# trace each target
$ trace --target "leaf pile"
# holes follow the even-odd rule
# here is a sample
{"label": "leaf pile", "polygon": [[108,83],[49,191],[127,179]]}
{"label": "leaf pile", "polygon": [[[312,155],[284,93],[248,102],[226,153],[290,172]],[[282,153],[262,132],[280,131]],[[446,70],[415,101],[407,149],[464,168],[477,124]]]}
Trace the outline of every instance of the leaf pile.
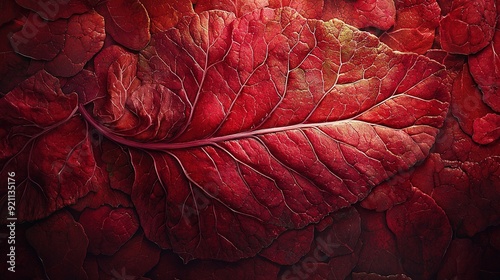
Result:
{"label": "leaf pile", "polygon": [[[481,279],[491,279],[500,275],[500,268],[493,260],[500,258],[500,105],[498,97],[500,8],[494,0],[340,1],[268,0],[240,1],[71,0],[57,1],[11,0],[0,3],[4,12],[0,17],[1,48],[0,119],[0,178],[6,178],[15,171],[16,273],[7,270],[8,262],[2,262],[3,279]],[[0,207],[3,225],[12,216],[6,184],[0,188]],[[0,247],[7,252],[11,247],[2,241]],[[5,224],[1,234],[9,235]]]}

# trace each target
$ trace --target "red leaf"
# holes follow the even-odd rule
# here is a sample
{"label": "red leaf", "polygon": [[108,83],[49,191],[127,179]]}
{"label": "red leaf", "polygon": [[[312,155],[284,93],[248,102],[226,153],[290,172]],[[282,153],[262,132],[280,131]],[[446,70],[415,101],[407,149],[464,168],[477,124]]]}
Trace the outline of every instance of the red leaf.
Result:
{"label": "red leaf", "polygon": [[[363,208],[373,210],[380,212],[386,211],[391,208],[408,200],[413,194],[412,185],[410,180],[413,170],[408,171],[397,175],[391,179],[382,183],[372,190],[372,191],[360,204]],[[416,170],[419,170],[423,168],[419,166]],[[426,159],[428,160],[432,154]]]}
{"label": "red leaf", "polygon": [[440,39],[441,47],[446,51],[453,53],[464,54],[466,55],[476,53],[488,45],[492,39],[495,30],[496,20],[496,15],[495,0],[489,0],[471,1],[465,0],[454,0],[452,3],[451,11],[441,19],[440,26]]}
{"label": "red leaf", "polygon": [[358,253],[362,243],[358,243],[355,253],[339,256],[332,258],[327,262],[318,262],[318,259],[312,256],[308,256],[283,272],[278,279],[309,279],[313,280],[334,279],[347,279],[350,275],[358,259]]}
{"label": "red leaf", "polygon": [[96,7],[99,13],[104,16],[106,23],[106,32],[110,34],[116,42],[132,50],[140,50],[147,46],[151,38],[150,29],[150,19],[144,5],[138,0],[110,0],[102,3]]}
{"label": "red leaf", "polygon": [[[495,112],[500,112],[500,90],[499,92],[500,84],[500,58],[497,53],[500,53],[500,21],[495,30],[495,34],[492,41],[489,46],[488,46],[478,53],[470,56],[468,61],[470,66],[471,73],[477,83],[483,94],[483,101],[491,107]],[[496,5],[500,7],[500,4]]]}
{"label": "red leaf", "polygon": [[13,47],[16,52],[27,57],[39,60],[52,60],[61,52],[64,47],[66,31],[67,31],[67,20],[60,20],[53,22],[44,22],[42,18],[36,13],[30,13],[30,14],[22,28],[23,29],[11,35],[10,40]]}
{"label": "red leaf", "polygon": [[100,268],[103,272],[116,278],[118,278],[122,275],[127,275],[130,277],[135,277],[142,276],[151,269],[158,263],[160,256],[160,249],[154,244],[145,238],[143,234],[137,234],[120,248],[113,256],[101,256],[97,259]]}
{"label": "red leaf", "polygon": [[358,0],[354,1],[348,0],[342,0],[340,1],[324,1],[324,8],[322,18],[324,20],[329,20],[333,18],[338,18],[358,28],[374,27],[382,30],[386,30],[390,28],[395,24],[396,12],[395,1],[389,0],[381,0],[377,1],[367,0]]}
{"label": "red leaf", "polygon": [[[361,221],[359,213],[353,206],[336,212],[330,215],[333,219],[333,223],[330,228],[316,235],[315,240],[317,248],[313,249],[311,256],[318,261],[319,269],[326,267],[321,267],[321,259],[316,251],[317,249],[330,258],[327,263],[328,265],[328,273],[326,274],[328,279],[344,279],[349,276],[359,260],[360,252],[362,247],[362,243],[360,239],[361,231]],[[302,264],[304,269],[307,264]],[[306,262],[307,258],[302,261]]]}
{"label": "red leaf", "polygon": [[495,155],[500,152],[500,145],[495,145],[483,146],[473,142],[470,136],[464,133],[464,132],[457,123],[456,119],[448,117],[436,142],[435,152],[441,154],[441,157],[445,160],[459,163],[476,162],[480,162],[488,158],[495,158]]}
{"label": "red leaf", "polygon": [[98,99],[102,99],[109,98],[109,95],[107,94],[108,84],[108,74],[110,66],[117,61],[120,57],[125,56],[129,57],[126,59],[136,59],[135,56],[128,52],[124,49],[118,45],[112,45],[102,49],[96,56],[93,61],[94,67],[94,71],[98,81],[99,91],[96,95],[94,104],[96,113],[106,102]]}
{"label": "red leaf", "polygon": [[205,11],[216,10],[222,10],[234,13],[236,17],[240,17],[247,13],[253,12],[255,10],[269,6],[269,0],[252,0],[248,1],[236,0],[222,0],[224,1],[216,0],[210,0],[208,1],[198,1],[195,5],[195,10],[197,13],[201,13]]}
{"label": "red leaf", "polygon": [[417,1],[409,0],[399,0],[395,1],[396,11],[396,19],[394,27],[380,36],[380,40],[395,50],[413,52],[423,54],[433,46],[436,29],[439,25],[440,15],[440,9],[436,0],[421,0]]}
{"label": "red leaf", "polygon": [[22,55],[36,59],[42,59],[47,61],[44,66],[47,71],[55,76],[68,77],[72,76],[81,71],[86,63],[102,48],[105,36],[104,31],[104,19],[97,12],[92,11],[81,15],[74,15],[68,19],[61,19],[54,22],[47,22],[43,21],[36,15],[31,15],[23,26],[22,30],[15,33],[11,36],[10,40],[13,47],[16,52]]}
{"label": "red leaf", "polygon": [[388,210],[386,215],[387,225],[394,234],[396,238],[396,243],[402,259],[401,262],[406,274],[415,279],[430,279],[438,271],[440,262],[444,255],[452,237],[452,232],[447,218],[443,210],[428,196],[417,190],[411,199],[405,203],[396,206]]}
{"label": "red leaf", "polygon": [[[193,8],[193,4],[189,1],[166,0],[160,2],[155,0],[141,0],[140,2],[142,3],[147,11],[150,21],[151,26],[150,27],[151,33],[155,33],[164,32],[169,29],[175,26],[182,17],[187,15],[194,14]],[[200,4],[208,2],[209,1],[202,1]]]}
{"label": "red leaf", "polygon": [[295,263],[309,251],[314,233],[314,227],[309,226],[303,229],[286,231],[282,234],[268,247],[262,250],[259,254],[275,263],[282,265],[290,265]]}
{"label": "red leaf", "polygon": [[[140,0],[8,0],[0,3],[0,112],[0,178],[16,172],[16,278],[89,279],[386,279],[497,278],[500,253],[500,167],[497,36],[500,5],[492,0],[341,1],[305,0],[172,1]],[[0,187],[0,211],[5,219],[12,208],[12,188]],[[0,229],[0,251],[8,251],[12,237]],[[30,237],[39,253],[26,242],[25,229],[33,226]],[[4,260],[0,278],[13,278]],[[69,244],[79,251],[73,255]],[[368,29],[373,35],[354,28]]]}
{"label": "red leaf", "polygon": [[[436,61],[437,61],[446,66],[447,70],[449,70],[449,76],[455,77],[453,76],[461,70],[466,61],[466,57],[461,55],[451,54],[441,49],[429,49],[424,55]],[[453,93],[452,96],[453,98]]]}
{"label": "red leaf", "polygon": [[140,80],[136,79],[136,73],[137,57],[131,54],[123,55],[109,67],[108,77],[107,81],[109,97],[95,102],[96,106],[94,111],[96,115],[101,117],[102,122],[114,127],[115,133],[132,137],[137,139],[154,141],[172,137],[179,129],[181,123],[184,119],[183,113],[185,106],[180,98],[174,95],[171,90],[164,86],[159,84],[140,84]]}
{"label": "red leaf", "polygon": [[21,30],[22,26],[18,23],[9,23],[11,24],[6,24],[0,27],[0,62],[0,75],[2,78],[0,81],[0,92],[2,96],[6,93],[12,90],[20,83],[44,68],[42,63],[38,63],[16,53],[12,47],[9,39],[12,34]]}
{"label": "red leaf", "polygon": [[442,16],[449,14],[452,8],[453,0],[437,0],[438,3],[441,9],[441,15],[444,15]]}
{"label": "red leaf", "polygon": [[500,137],[500,115],[496,114],[488,114],[483,117],[475,120],[473,125],[474,127],[473,140],[478,143],[483,144],[489,144],[499,139]]}
{"label": "red leaf", "polygon": [[404,273],[395,237],[388,227],[385,217],[385,212],[378,213],[380,212],[367,211],[363,209],[358,209],[361,217],[361,224],[362,230],[360,239],[363,245],[359,255],[359,259],[355,271],[369,272],[376,273],[383,275],[398,274]]}
{"label": "red leaf", "polygon": [[68,27],[65,38],[65,44],[63,49],[56,58],[46,63],[45,68],[47,71],[56,76],[69,77],[74,75],[83,69],[84,65],[101,49],[104,43],[105,34],[104,29],[104,19],[94,11],[84,14],[72,16],[68,21]]}
{"label": "red leaf", "polygon": [[16,0],[17,3],[27,9],[29,9],[35,12],[44,19],[52,21],[62,18],[68,18],[75,14],[81,14],[86,12],[90,10],[89,4],[87,0],[60,0],[56,1],[26,0]]}
{"label": "red leaf", "polygon": [[94,101],[99,98],[100,88],[96,74],[92,71],[86,70],[84,69],[68,80],[66,84],[62,88],[63,92],[67,94],[74,92],[78,94],[79,99],[79,103],[86,104]]}
{"label": "red leaf", "polygon": [[118,146],[113,143],[106,140],[95,130],[90,130],[90,137],[93,147],[93,153],[97,165],[103,173],[103,177],[98,189],[90,192],[85,196],[77,201],[71,208],[81,212],[86,208],[98,208],[104,205],[108,205],[114,207],[133,207],[129,194],[133,181],[132,169],[130,166],[130,160],[126,153]]}
{"label": "red leaf", "polygon": [[107,182],[103,182],[97,191],[92,191],[83,197],[78,200],[75,204],[71,205],[71,209],[73,209],[80,212],[87,208],[95,209],[100,207],[106,205],[113,207],[132,207],[133,205],[131,201],[129,196],[121,191],[110,188],[109,185],[107,187]]}
{"label": "red leaf", "polygon": [[314,241],[308,254],[299,261],[283,270],[279,279],[346,279],[351,273],[357,262],[361,248],[362,242],[360,241],[361,225],[360,215],[353,206],[336,212],[330,215],[332,219],[332,224],[328,228],[321,232],[316,234]]}
{"label": "red leaf", "polygon": [[442,209],[428,196],[417,189],[412,188],[413,195],[408,200],[389,209],[385,214],[362,211],[363,230],[361,239],[364,244],[356,270],[366,272],[372,272],[384,275],[404,273],[414,279],[432,279],[437,270],[452,237],[452,231],[446,216]]}
{"label": "red leaf", "polygon": [[486,105],[485,105],[481,99],[481,94],[473,80],[467,64],[464,65],[459,75],[455,80],[453,85],[451,109],[453,116],[456,117],[459,122],[460,126],[467,134],[472,136],[473,132],[473,124],[475,120],[480,118],[493,111]]}
{"label": "red leaf", "polygon": [[[0,134],[2,136],[0,158],[2,165],[1,173],[3,177],[9,171],[15,171],[19,179],[17,183],[17,214],[19,220],[33,220],[42,218],[63,207],[74,203],[80,198],[97,189],[97,185],[102,178],[94,160],[85,122],[74,114],[77,108],[77,94],[66,95],[61,92],[58,80],[46,72],[42,71],[21,84],[0,100],[0,111],[5,112],[0,118],[2,122]],[[4,196],[2,202],[6,204]]]}
{"label": "red leaf", "polygon": [[[308,1],[294,0],[269,0],[269,7],[274,8],[279,8],[290,7],[294,9],[304,17],[311,19],[321,19],[323,12],[325,4],[328,4],[323,0],[312,0]],[[339,3],[342,1],[335,1]]]}
{"label": "red leaf", "polygon": [[[100,158],[102,161],[103,167],[108,173],[110,185],[111,189],[119,190],[127,194],[130,194],[134,180],[133,175],[133,167],[131,166],[130,157],[127,150],[123,147],[105,139],[100,139],[99,146],[100,144]],[[96,130],[95,132],[97,136],[102,137]]]}
{"label": "red leaf", "polygon": [[450,118],[445,127],[441,136],[437,141],[436,152],[441,154],[439,160],[445,169],[437,169],[438,174],[432,196],[436,202],[446,213],[454,230],[458,236],[472,236],[492,225],[497,224],[500,220],[500,193],[498,192],[500,179],[500,161],[496,155],[500,154],[500,145],[483,146],[475,144],[469,136],[463,133],[456,122]]}
{"label": "red leaf", "polygon": [[81,225],[74,221],[73,217],[67,211],[63,211],[54,214],[47,219],[38,223],[27,230],[26,235],[28,242],[34,247],[44,266],[46,275],[51,279],[87,279],[87,275],[83,268],[83,265],[87,250],[88,240]]}
{"label": "red leaf", "polygon": [[[499,162],[496,156],[499,152],[499,145],[480,146],[474,143],[471,138],[462,131],[452,116],[448,122],[439,138],[437,139],[436,152],[431,154],[424,163],[411,172],[396,177],[384,184],[377,186],[367,199],[362,202],[363,207],[370,209],[384,210],[403,201],[412,187],[418,188],[433,198],[437,205],[444,210],[456,235],[461,236],[472,236],[499,222],[500,217],[498,213],[500,197],[498,191],[500,181],[498,172]],[[389,206],[383,208],[384,204]]]}
{"label": "red leaf", "polygon": [[356,245],[358,244],[361,231],[361,220],[359,214],[354,207],[348,207],[350,208],[340,210],[330,215],[332,218],[333,222],[329,229],[317,234],[315,240],[319,250],[320,250],[326,255],[330,257],[336,257],[351,254],[355,252]]}
{"label": "red leaf", "polygon": [[472,239],[467,239],[457,238],[453,240],[446,254],[442,267],[437,275],[438,279],[494,279],[499,275],[500,271],[497,261],[500,256],[500,229],[498,225],[489,228],[489,229],[478,234]]}
{"label": "red leaf", "polygon": [[[369,34],[355,30],[339,21],[325,22],[314,20],[308,21],[289,9],[278,10],[264,9],[235,20],[230,14],[218,11],[185,18],[177,28],[155,36],[152,44],[141,53],[138,74],[142,85],[135,79],[134,54],[123,56],[109,66],[108,81],[108,101],[96,115],[107,127],[99,124],[83,111],[85,118],[109,138],[127,146],[156,151],[147,153],[132,151],[132,160],[136,175],[132,197],[147,236],[165,248],[171,246],[187,260],[195,257],[233,260],[254,255],[286,228],[301,228],[309,223],[319,221],[325,214],[356,202],[374,186],[401,170],[407,169],[426,156],[447,110],[448,95],[441,66],[425,58],[412,54],[394,53]],[[142,87],[156,88],[148,98],[136,103],[134,93]],[[163,87],[148,83],[165,80]],[[245,54],[253,54],[253,60],[249,64]],[[167,105],[153,101],[163,97]],[[148,141],[167,140],[171,142],[142,143]],[[196,204],[201,199],[203,208]]]}
{"label": "red leaf", "polygon": [[456,235],[461,236],[472,236],[499,222],[500,217],[498,213],[500,197],[497,191],[500,183],[498,171],[499,163],[496,156],[499,152],[498,145],[482,146],[475,144],[470,137],[463,133],[451,116],[448,123],[437,142],[436,148],[438,153],[432,153],[420,166],[408,173],[397,176],[386,183],[377,186],[361,204],[366,208],[381,211],[405,201],[413,187],[419,189],[432,197],[438,206],[444,210]]}
{"label": "red leaf", "polygon": [[82,225],[89,240],[89,246],[88,251],[93,254],[97,254],[112,255],[118,251],[120,247],[124,244],[134,235],[138,228],[138,220],[134,211],[129,208],[112,208],[108,206],[104,206],[97,209],[87,209],[82,212],[78,222]]}
{"label": "red leaf", "polygon": [[291,0],[270,0],[270,7],[276,8],[289,7],[293,8],[306,18],[313,19],[321,19],[327,21],[336,18],[340,19],[345,22],[358,28],[362,28],[373,27],[385,30],[389,29],[394,25],[396,13],[394,1],[390,0],[375,1],[365,0],[357,0],[353,1],[347,0],[328,1],[318,0],[311,1]]}

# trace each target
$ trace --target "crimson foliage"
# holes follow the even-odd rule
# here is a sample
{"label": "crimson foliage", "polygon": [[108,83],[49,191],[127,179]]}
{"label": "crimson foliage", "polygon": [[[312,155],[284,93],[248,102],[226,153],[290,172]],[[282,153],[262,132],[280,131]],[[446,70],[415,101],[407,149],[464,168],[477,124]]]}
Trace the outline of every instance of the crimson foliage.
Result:
{"label": "crimson foliage", "polygon": [[[16,217],[15,273],[6,269],[12,264],[2,262],[3,279],[473,279],[488,279],[500,276],[500,268],[490,260],[500,257],[500,106],[497,83],[500,76],[498,7],[495,1],[444,0],[314,1],[261,0],[245,1],[66,0],[62,1],[12,0],[0,4],[5,13],[0,16],[1,51],[0,115],[0,179],[15,177],[15,192],[2,183],[0,206],[4,225]],[[0,246],[7,253],[12,250],[7,241]]]}

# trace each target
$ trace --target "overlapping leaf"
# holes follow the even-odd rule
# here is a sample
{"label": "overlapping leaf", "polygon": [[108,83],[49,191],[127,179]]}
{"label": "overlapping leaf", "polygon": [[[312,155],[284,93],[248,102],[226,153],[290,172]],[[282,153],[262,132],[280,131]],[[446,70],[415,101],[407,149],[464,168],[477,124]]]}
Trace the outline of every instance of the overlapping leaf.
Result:
{"label": "overlapping leaf", "polygon": [[44,69],[53,75],[63,77],[69,77],[73,76],[82,70],[87,62],[101,49],[104,43],[105,36],[104,27],[104,18],[93,10],[86,13],[74,15],[67,19],[62,19],[52,22],[43,21],[38,14],[32,13],[26,20],[21,30],[13,34],[9,35],[10,42],[14,50],[18,53],[24,56],[39,60],[44,60]]}
{"label": "overlapping leaf", "polygon": [[439,25],[440,19],[440,8],[436,0],[421,0],[417,1],[407,0],[399,0],[395,2],[396,10],[395,23],[393,27],[385,32],[380,36],[380,40],[395,50],[413,52],[423,54],[432,47],[435,37],[436,29]]}
{"label": "overlapping leaf", "polygon": [[[68,95],[62,93],[58,80],[46,72],[41,71],[24,82],[0,100],[0,111],[5,112],[0,118],[2,122],[0,133],[2,135],[0,159],[2,166],[0,174],[6,177],[7,172],[15,171],[20,178],[17,184],[17,216],[19,220],[34,220],[42,218],[63,207],[74,203],[80,198],[86,195],[91,191],[97,191],[99,184],[103,182],[103,177],[101,171],[97,166],[94,158],[86,124],[80,117],[75,115],[77,107],[77,95],[73,93]],[[6,204],[6,196],[2,202]]]}
{"label": "overlapping leaf", "polygon": [[476,53],[488,45],[493,37],[495,31],[496,19],[496,6],[495,1],[491,0],[472,1],[462,0],[453,0],[451,6],[450,11],[441,19],[440,26],[440,42],[443,50],[453,53],[463,54],[467,55]]}

